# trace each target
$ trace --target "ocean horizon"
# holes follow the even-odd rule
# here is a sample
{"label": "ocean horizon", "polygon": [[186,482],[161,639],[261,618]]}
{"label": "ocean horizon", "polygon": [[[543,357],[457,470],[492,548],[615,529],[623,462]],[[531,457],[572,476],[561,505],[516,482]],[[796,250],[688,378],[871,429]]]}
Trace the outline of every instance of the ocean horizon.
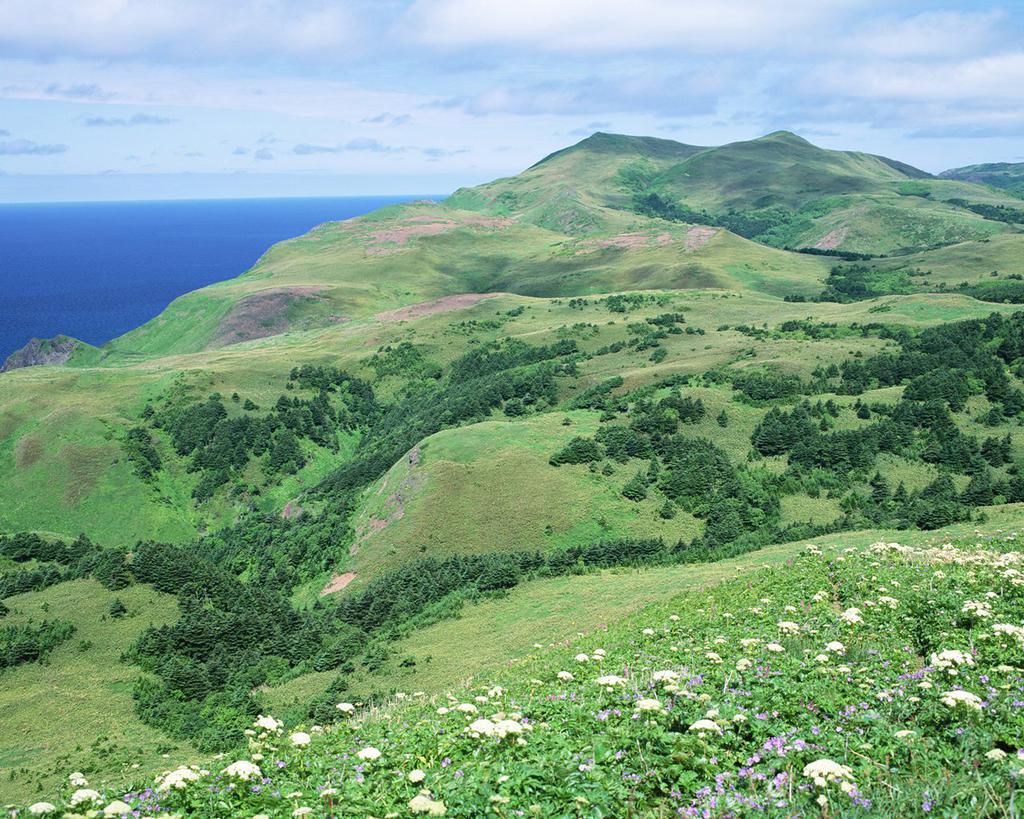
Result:
{"label": "ocean horizon", "polygon": [[195,289],[243,274],[274,243],[303,234],[319,223],[353,218],[389,204],[441,196],[420,195],[121,201],[0,204],[0,362],[31,339],[65,334],[99,346],[157,316],[173,299]]}

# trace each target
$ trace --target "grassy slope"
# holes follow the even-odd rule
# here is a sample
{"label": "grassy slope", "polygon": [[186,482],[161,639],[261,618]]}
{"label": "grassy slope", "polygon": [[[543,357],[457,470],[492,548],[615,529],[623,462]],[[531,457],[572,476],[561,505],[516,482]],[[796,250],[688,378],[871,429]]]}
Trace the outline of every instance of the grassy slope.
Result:
{"label": "grassy slope", "polygon": [[[769,547],[740,557],[710,564],[607,571],[580,576],[554,578],[527,583],[503,595],[466,605],[457,619],[443,621],[418,631],[394,644],[392,657],[374,674],[361,669],[351,678],[352,689],[368,697],[371,693],[393,691],[439,693],[488,676],[503,666],[513,666],[536,651],[536,645],[568,644],[579,635],[596,631],[651,604],[663,602],[683,592],[696,591],[760,568],[786,563],[807,545],[802,542]],[[832,535],[814,542],[847,546],[881,540],[924,546],[972,537],[977,530],[976,524],[960,524],[932,532],[869,530]],[[288,715],[326,689],[335,673],[309,673],[265,692],[268,706],[274,713]],[[1007,532],[1024,526],[1024,504],[991,508],[984,530],[990,533]],[[416,660],[414,665],[402,665],[409,658]]]}
{"label": "grassy slope", "polygon": [[[137,422],[145,402],[183,383],[199,398],[217,390],[226,396],[236,392],[266,407],[282,394],[288,371],[298,362],[328,362],[369,376],[359,363],[382,345],[408,339],[423,346],[428,358],[443,363],[466,351],[471,343],[512,335],[534,343],[548,343],[567,333],[588,351],[627,337],[625,325],[670,309],[684,310],[691,325],[705,329],[706,336],[669,336],[666,361],[653,365],[648,354],[627,350],[583,363],[579,390],[612,375],[622,375],[631,388],[677,372],[696,374],[720,365],[747,366],[769,364],[805,374],[818,364],[840,359],[858,350],[867,355],[879,348],[877,340],[852,337],[841,342],[782,339],[760,342],[734,331],[717,332],[718,325],[748,323],[775,325],[789,319],[849,322],[885,321],[919,326],[1013,309],[1012,305],[992,305],[955,295],[893,297],[851,305],[790,303],[749,292],[690,291],[667,294],[668,301],[627,315],[610,314],[594,301],[582,310],[570,309],[566,300],[497,296],[468,308],[399,321],[359,319],[316,332],[289,333],[213,351],[175,356],[114,368],[30,368],[3,375],[5,389],[0,395],[0,528],[9,531],[33,529],[74,536],[84,530],[101,542],[129,544],[142,537],[184,542],[200,530],[229,523],[239,510],[222,496],[196,510],[190,495],[197,478],[179,466],[164,470],[155,488],[140,483],[124,458],[119,441],[125,429]],[[295,478],[260,501],[265,511],[273,511],[311,485],[345,453],[320,453]],[[527,308],[523,315],[492,326],[481,323],[520,304]],[[597,324],[598,336],[574,336],[573,324]],[[167,441],[159,445],[167,463],[174,464]],[[385,394],[395,383],[378,384]]]}
{"label": "grassy slope", "polygon": [[[407,456],[364,492],[355,522],[356,541],[349,559],[337,569],[357,573],[349,589],[357,589],[376,574],[419,556],[515,549],[547,549],[616,537],[661,537],[671,542],[692,537],[702,524],[685,513],[668,522],[657,515],[661,502],[652,497],[636,505],[621,496],[620,489],[646,462],[615,464],[612,476],[592,472],[585,466],[550,467],[547,459],[576,435],[590,436],[597,428],[597,413],[556,411],[513,421],[502,417],[435,435],[418,444],[414,464]],[[791,335],[757,341],[735,331],[716,331],[720,324],[763,318],[769,326],[807,315],[809,305],[750,299],[701,299],[694,295],[674,298],[668,307],[650,307],[617,322],[619,326],[664,309],[688,309],[689,325],[706,329],[706,336],[672,335],[664,343],[669,355],[660,365],[652,365],[646,353],[625,352],[584,361],[579,389],[616,374],[625,376],[627,389],[673,373],[697,374],[724,364],[743,366],[767,364],[807,377],[812,369],[859,353],[867,356],[884,349],[882,341],[853,334],[840,339],[813,340]],[[882,320],[910,324],[927,324],[948,318],[987,315],[992,308],[957,296],[904,297],[849,305],[814,305],[821,320],[862,321]],[[684,434],[712,439],[738,463],[746,459],[752,430],[766,410],[734,402],[731,389],[689,389],[685,393],[702,399],[709,411],[700,423],[680,427]],[[826,522],[840,516],[836,501],[799,494],[784,497],[782,523]],[[884,457],[879,468],[894,487],[902,480],[912,490],[934,479],[934,470],[922,464]],[[580,320],[600,326],[600,336],[579,341],[585,350],[621,337],[604,324],[609,314],[595,304],[573,312]],[[964,431],[982,437],[1011,432],[1016,452],[1024,452],[1024,437],[1018,427],[994,430],[970,422]],[[867,422],[854,418],[851,396],[831,396],[843,410],[837,428],[854,428]],[[899,390],[881,390],[861,397],[867,401],[893,402]],[[728,428],[720,428],[714,418],[724,409],[730,418]],[[988,408],[978,398],[974,417]],[[542,317],[522,318],[528,327]]]}
{"label": "grassy slope", "polygon": [[944,178],[968,181],[973,183],[986,184],[1005,191],[1015,196],[1024,198],[1024,163],[987,163],[948,170],[939,175]]}
{"label": "grassy slope", "polygon": [[[139,585],[112,593],[93,580],[79,580],[6,599],[10,612],[3,624],[20,624],[31,620],[62,619],[72,622],[77,629],[72,638],[55,650],[44,664],[28,664],[0,672],[0,714],[4,715],[0,741],[0,802],[53,791],[71,770],[82,770],[94,783],[117,782],[134,775],[129,767],[137,763],[142,771],[156,771],[167,765],[162,754],[194,754],[189,746],[174,742],[140,723],[133,712],[131,690],[140,670],[121,661],[121,655],[147,626],[175,620],[177,605],[173,598]],[[113,619],[106,614],[113,599],[120,598],[129,610],[125,618]]]}
{"label": "grassy slope", "polygon": [[901,269],[930,271],[931,275],[926,279],[926,286],[933,286],[941,282],[953,287],[963,281],[974,282],[991,280],[990,273],[997,270],[1002,277],[1012,274],[1024,275],[1024,232],[1006,232],[981,241],[971,241],[900,257],[873,260],[871,265],[883,269]]}

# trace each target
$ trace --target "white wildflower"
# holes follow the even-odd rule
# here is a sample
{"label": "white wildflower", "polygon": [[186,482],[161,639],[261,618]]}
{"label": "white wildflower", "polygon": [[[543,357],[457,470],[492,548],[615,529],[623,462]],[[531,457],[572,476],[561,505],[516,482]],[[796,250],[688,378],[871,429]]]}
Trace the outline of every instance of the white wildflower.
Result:
{"label": "white wildflower", "polygon": [[976,710],[981,710],[982,699],[975,694],[962,690],[945,691],[940,697],[941,702],[951,708],[954,708],[961,705]]}
{"label": "white wildflower", "polygon": [[296,732],[291,734],[289,738],[293,746],[301,748],[307,747],[311,742],[311,737],[308,733],[302,732]]}
{"label": "white wildflower", "polygon": [[271,732],[279,730],[283,724],[271,716],[259,715],[254,724],[255,726]]}
{"label": "white wildflower", "polygon": [[83,805],[97,803],[101,800],[100,794],[95,790],[87,788],[81,788],[74,791],[69,800],[69,805],[73,808]]}
{"label": "white wildflower", "polygon": [[983,619],[988,618],[992,616],[992,611],[991,604],[986,601],[966,601],[963,605],[961,610],[963,613],[972,614],[977,617]]}
{"label": "white wildflower", "polygon": [[382,755],[381,751],[376,748],[368,745],[357,753],[357,757],[361,760],[371,762],[375,761],[381,757]]}
{"label": "white wildflower", "polygon": [[860,609],[855,607],[850,607],[843,611],[840,616],[840,619],[851,625],[857,624],[863,622],[862,613]]}
{"label": "white wildflower", "polygon": [[932,653],[930,660],[930,664],[936,668],[942,670],[946,670],[951,674],[955,675],[958,668],[962,666],[974,666],[974,661],[970,653],[954,649],[947,649],[937,653]]}
{"label": "white wildflower", "polygon": [[224,775],[246,781],[252,778],[259,778],[263,775],[260,769],[256,764],[242,759],[229,765],[223,771]]}
{"label": "white wildflower", "polygon": [[200,772],[194,769],[182,766],[165,774],[157,779],[157,790],[183,790],[187,788],[189,783],[201,779]]}
{"label": "white wildflower", "polygon": [[423,792],[412,798],[408,804],[409,809],[413,813],[420,813],[432,816],[442,816],[446,815],[446,807],[443,801],[439,800],[433,800],[428,792]]}
{"label": "white wildflower", "polygon": [[825,788],[827,784],[852,779],[852,769],[826,758],[822,758],[806,765],[803,769],[803,775],[812,779],[817,787]]}

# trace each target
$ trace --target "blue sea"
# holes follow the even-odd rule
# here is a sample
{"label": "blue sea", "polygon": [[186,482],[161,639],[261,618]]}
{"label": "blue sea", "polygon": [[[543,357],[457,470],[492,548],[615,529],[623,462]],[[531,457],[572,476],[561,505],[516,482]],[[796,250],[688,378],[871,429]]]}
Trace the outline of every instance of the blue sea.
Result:
{"label": "blue sea", "polygon": [[99,345],[134,328],[160,313],[175,297],[197,288],[241,274],[273,243],[302,234],[319,223],[353,217],[392,203],[424,198],[420,196],[390,197],[358,197],[33,204],[0,204],[0,362],[32,337],[44,338],[62,333]]}

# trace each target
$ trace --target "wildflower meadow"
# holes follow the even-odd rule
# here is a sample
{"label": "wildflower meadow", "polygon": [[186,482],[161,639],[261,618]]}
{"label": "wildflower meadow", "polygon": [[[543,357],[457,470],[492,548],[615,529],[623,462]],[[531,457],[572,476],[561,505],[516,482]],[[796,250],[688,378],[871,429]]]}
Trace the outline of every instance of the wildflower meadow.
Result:
{"label": "wildflower meadow", "polygon": [[184,759],[154,780],[103,793],[89,787],[88,772],[71,771],[64,790],[13,813],[18,816],[382,817],[647,816],[995,816],[1017,814],[1016,785],[1024,767],[1024,557],[1008,542],[918,548],[883,542],[848,548],[810,546],[787,565],[762,569],[701,592],[688,593],[603,630],[581,634],[569,645],[542,648],[483,683],[439,698],[407,691],[382,704],[338,703],[333,725],[285,725],[272,715],[261,715],[247,733],[249,747],[196,764]]}

